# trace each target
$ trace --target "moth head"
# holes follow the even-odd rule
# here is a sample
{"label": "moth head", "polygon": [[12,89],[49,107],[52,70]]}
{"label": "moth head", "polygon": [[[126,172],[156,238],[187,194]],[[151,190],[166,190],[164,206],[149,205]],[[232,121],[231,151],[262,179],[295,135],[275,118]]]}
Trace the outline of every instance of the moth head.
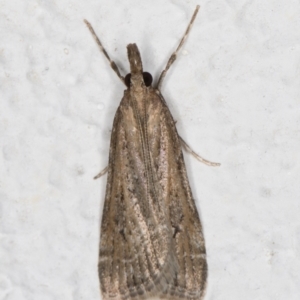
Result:
{"label": "moth head", "polygon": [[152,82],[152,78],[151,74],[147,72],[143,72],[142,62],[140,54],[138,48],[136,44],[129,44],[127,47],[129,63],[130,63],[130,67],[131,73],[127,74],[125,78],[125,83],[128,88],[130,88],[130,86],[137,86],[135,87],[144,86],[150,86]]}

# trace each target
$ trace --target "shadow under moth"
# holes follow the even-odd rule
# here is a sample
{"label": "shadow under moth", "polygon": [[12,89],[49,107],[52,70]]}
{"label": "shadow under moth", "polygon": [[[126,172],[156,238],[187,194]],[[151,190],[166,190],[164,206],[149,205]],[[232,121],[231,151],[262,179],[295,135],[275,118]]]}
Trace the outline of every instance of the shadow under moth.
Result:
{"label": "shadow under moth", "polygon": [[192,151],[179,135],[176,129],[174,120],[160,91],[161,84],[168,70],[173,63],[189,32],[199,10],[197,6],[187,29],[176,50],[171,56],[155,87],[152,86],[152,76],[143,70],[141,57],[136,44],[129,44],[127,48],[130,67],[130,72],[125,78],[121,75],[117,66],[110,58],[89,22],[84,20],[101,50],[109,61],[112,68],[127,88],[115,115],[112,130],[108,166],[95,179],[107,172],[108,176],[101,228],[100,248],[98,269],[103,300],[146,299],[182,299],[199,300],[204,298],[207,275],[206,253],[202,227],[189,183],[182,151],[182,147],[208,165],[216,166],[220,164],[210,162],[202,158]]}

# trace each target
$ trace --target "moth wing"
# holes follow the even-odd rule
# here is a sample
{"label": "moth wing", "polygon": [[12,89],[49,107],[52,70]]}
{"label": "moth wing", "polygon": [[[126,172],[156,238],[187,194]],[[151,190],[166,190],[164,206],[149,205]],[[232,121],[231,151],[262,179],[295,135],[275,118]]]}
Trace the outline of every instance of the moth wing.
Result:
{"label": "moth wing", "polygon": [[202,299],[205,293],[207,273],[206,252],[202,228],[198,212],[192,194],[188,179],[182,151],[180,139],[175,126],[175,122],[163,97],[159,94],[155,101],[152,100],[148,122],[148,134],[153,167],[160,187],[160,194],[159,199],[163,201],[168,211],[167,216],[173,230],[172,237],[172,246],[170,251],[173,251],[177,266],[175,275],[172,281],[168,283],[168,289],[164,288],[164,292],[171,296],[169,299]]}
{"label": "moth wing", "polygon": [[149,186],[149,180],[145,159],[145,149],[140,145],[142,144],[139,125],[134,115],[134,111],[130,98],[125,95],[116,113],[113,126],[109,158],[108,175],[105,200],[102,218],[99,263],[99,275],[103,297],[105,299],[140,299],[160,293],[162,286],[166,287],[168,282],[174,278],[176,266],[174,262],[173,252],[170,252],[172,237],[172,228],[165,215],[166,211],[157,205],[163,203],[157,201]]}
{"label": "moth wing", "polygon": [[99,274],[102,292],[104,299],[145,299],[156,296],[165,299],[202,299],[204,293],[207,271],[205,248],[201,224],[189,184],[178,135],[174,121],[166,104],[161,95],[154,91],[150,93],[147,106],[146,133],[141,134],[142,130],[141,124],[129,96],[124,96],[115,116],[111,140],[107,186],[102,219],[99,264]]}

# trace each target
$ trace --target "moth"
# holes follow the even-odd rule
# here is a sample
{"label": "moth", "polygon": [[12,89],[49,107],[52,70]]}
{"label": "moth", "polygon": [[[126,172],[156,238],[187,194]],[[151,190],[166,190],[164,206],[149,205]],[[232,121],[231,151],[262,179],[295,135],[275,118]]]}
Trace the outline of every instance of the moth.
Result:
{"label": "moth", "polygon": [[175,122],[160,91],[161,84],[168,70],[175,60],[178,52],[184,43],[199,10],[197,6],[180,44],[170,58],[155,87],[152,86],[152,76],[143,70],[141,57],[137,44],[129,44],[127,48],[130,67],[130,72],[125,78],[121,75],[118,67],[110,58],[89,22],[84,20],[101,50],[109,61],[112,68],[127,88],[115,115],[112,130],[108,166],[95,179],[108,172],[106,192],[102,220],[98,270],[103,300],[146,299],[200,299],[204,297],[207,275],[206,253],[202,227],[189,183],[182,151],[182,147],[205,163],[214,166],[220,165],[205,160],[192,151],[179,135],[176,129]]}

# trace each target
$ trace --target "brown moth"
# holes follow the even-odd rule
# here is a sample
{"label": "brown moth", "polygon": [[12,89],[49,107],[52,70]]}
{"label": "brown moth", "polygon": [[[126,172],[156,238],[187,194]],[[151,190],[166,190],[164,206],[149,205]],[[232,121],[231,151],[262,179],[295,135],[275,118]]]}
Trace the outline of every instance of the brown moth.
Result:
{"label": "brown moth", "polygon": [[107,300],[142,299],[203,299],[206,285],[207,271],[206,253],[202,227],[189,183],[182,153],[182,146],[203,162],[215,166],[220,164],[211,163],[196,155],[179,136],[175,126],[175,122],[159,89],[162,81],[167,71],[176,58],[177,53],[183,44],[198,12],[200,6],[197,6],[189,25],[177,49],[170,58],[155,87],[151,87],[152,79],[150,74],[143,71],[141,56],[136,44],[128,44],[127,49],[131,72],[124,79],[115,63],[111,60],[91,26],[85,19],[85,22],[117,75],[127,86],[113,122],[108,166],[95,179],[108,172],[107,186],[102,219],[99,261],[98,269],[103,299]]}

